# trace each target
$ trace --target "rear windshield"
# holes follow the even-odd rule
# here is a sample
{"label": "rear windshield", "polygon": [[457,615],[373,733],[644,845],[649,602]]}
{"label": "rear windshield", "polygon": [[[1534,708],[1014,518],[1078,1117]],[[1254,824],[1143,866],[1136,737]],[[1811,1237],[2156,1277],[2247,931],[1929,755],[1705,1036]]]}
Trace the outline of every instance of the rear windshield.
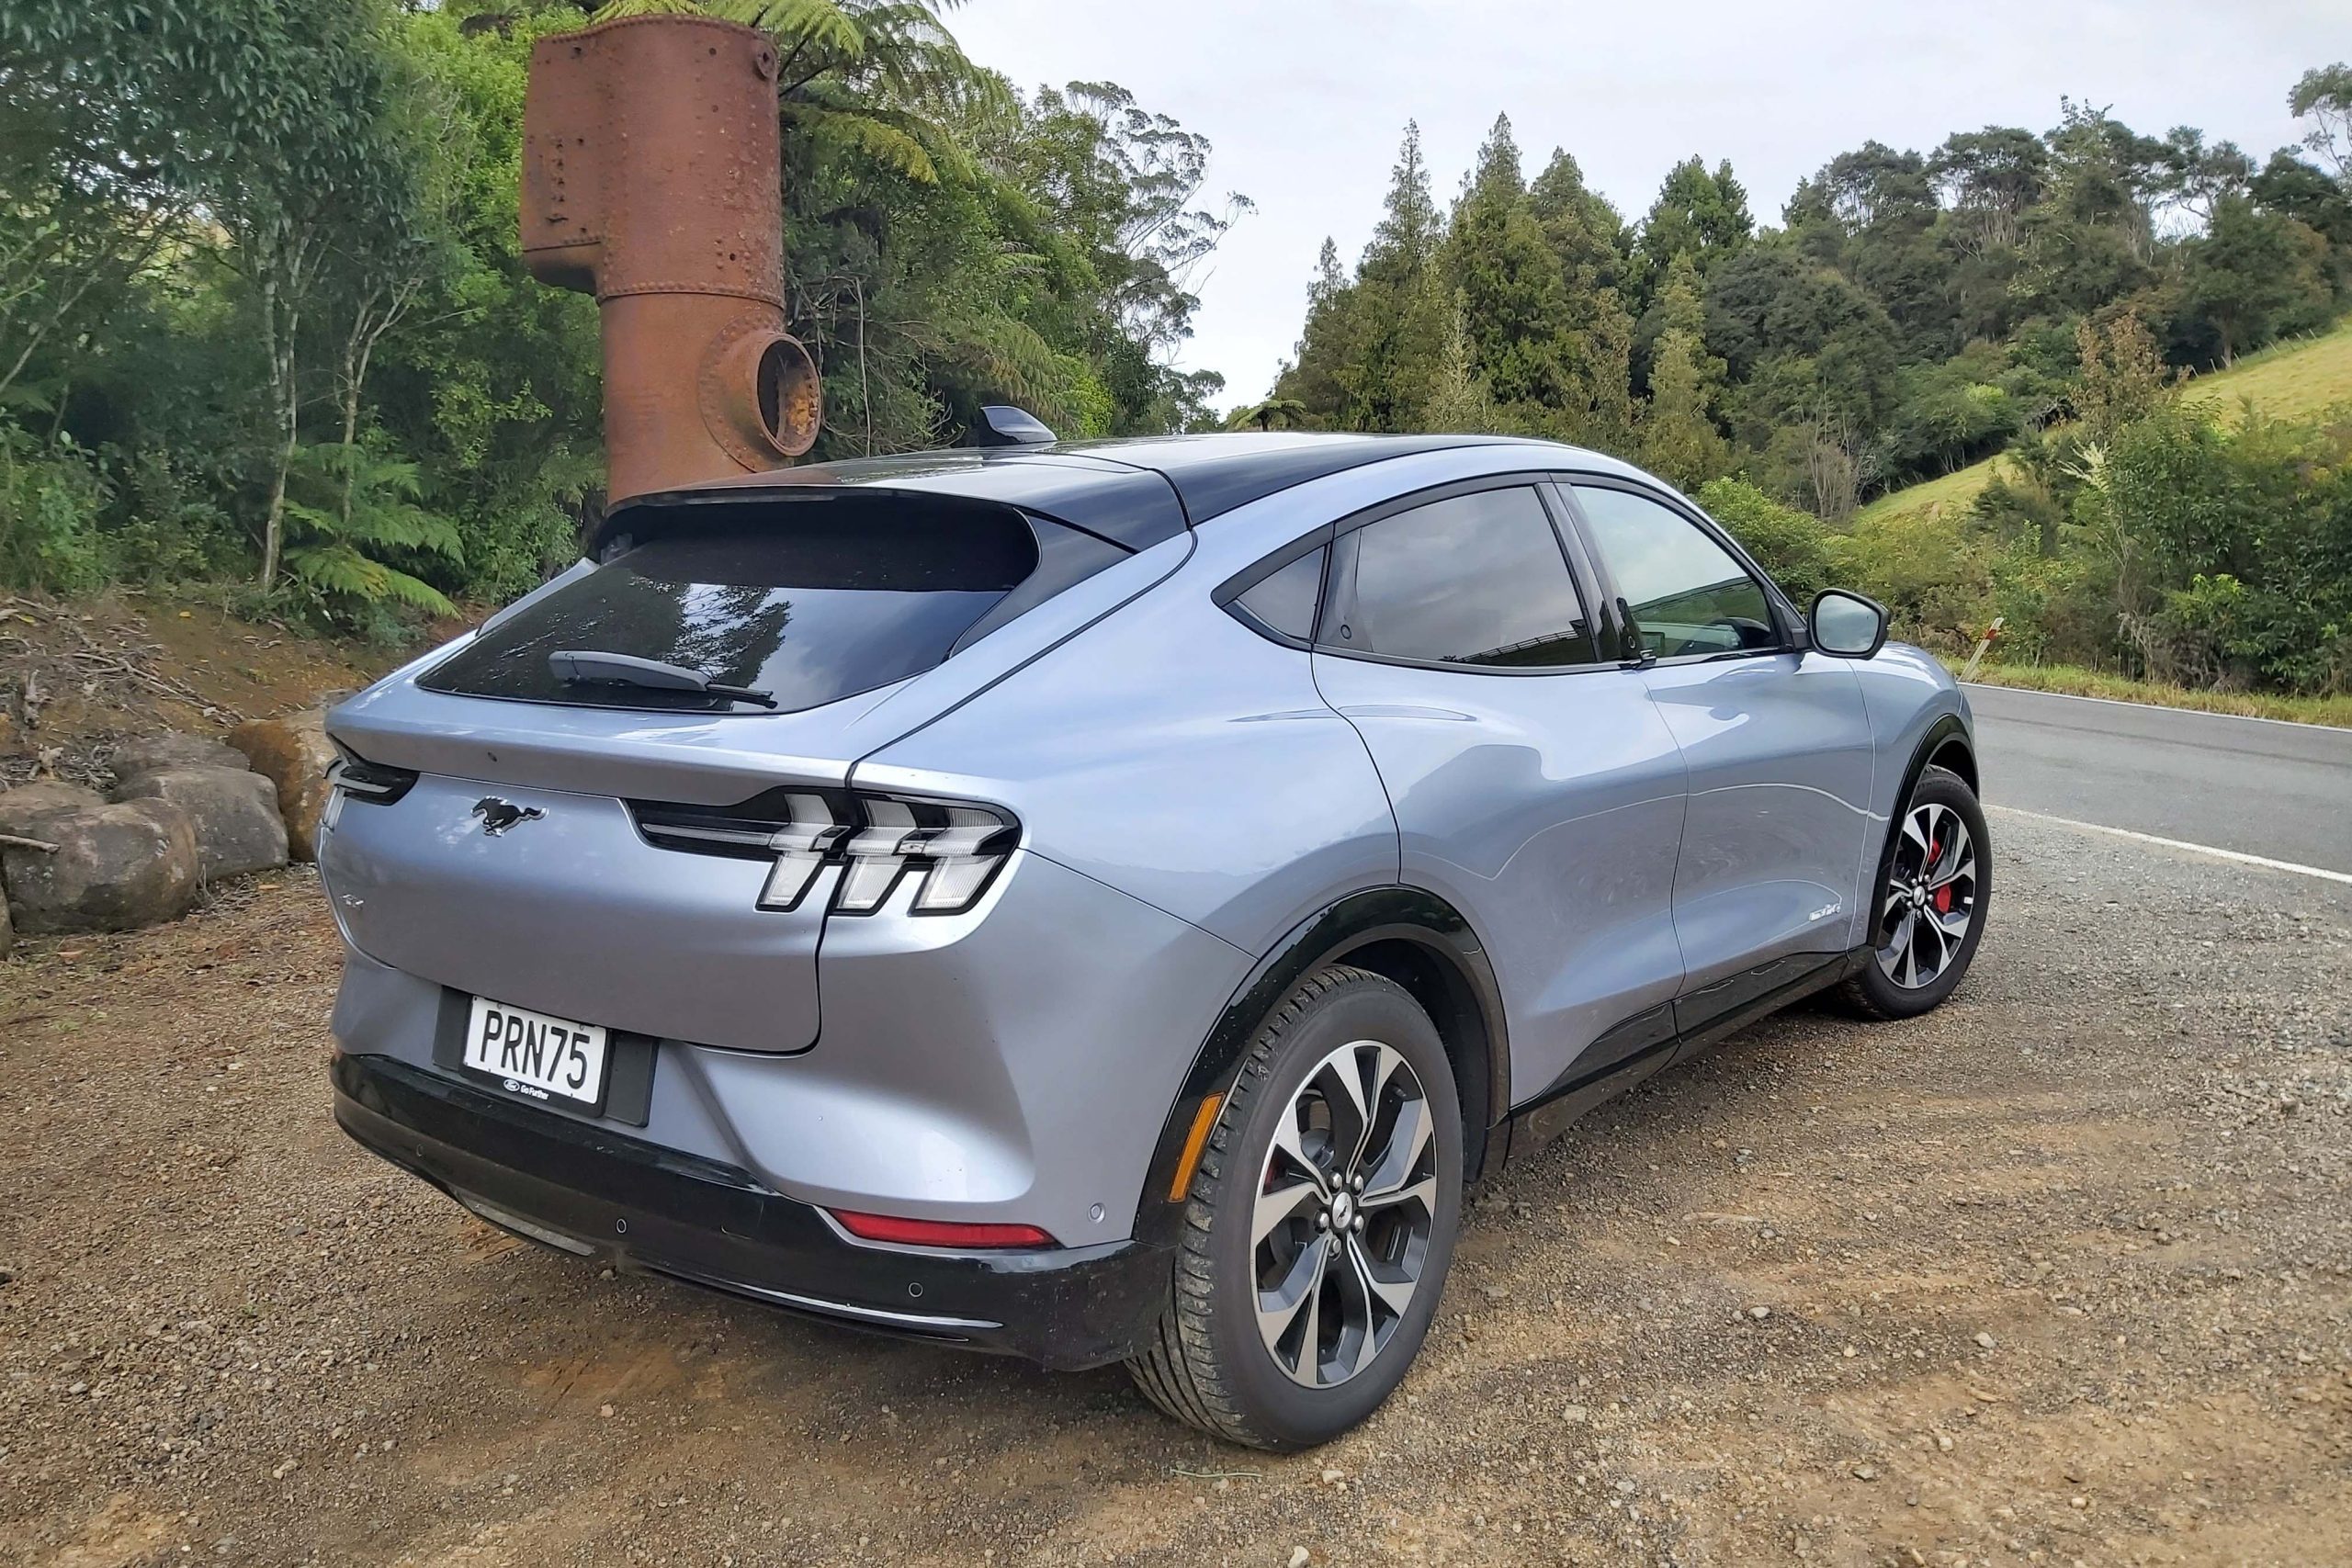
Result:
{"label": "rear windshield", "polygon": [[[889,683],[940,664],[963,635],[1035,569],[1038,548],[1025,519],[1007,507],[907,503],[890,506],[801,502],[689,509],[715,515],[687,518],[498,623],[425,674],[419,683],[434,691],[551,704],[754,714],[804,710]],[[715,683],[765,694],[774,709],[694,692],[609,681],[566,681],[552,670],[548,655],[560,650],[618,654],[692,670]]]}

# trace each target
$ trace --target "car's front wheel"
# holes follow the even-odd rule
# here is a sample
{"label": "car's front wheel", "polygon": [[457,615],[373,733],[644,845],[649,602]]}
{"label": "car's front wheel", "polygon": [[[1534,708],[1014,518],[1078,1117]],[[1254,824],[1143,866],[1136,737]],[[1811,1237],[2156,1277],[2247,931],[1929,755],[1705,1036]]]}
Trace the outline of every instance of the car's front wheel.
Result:
{"label": "car's front wheel", "polygon": [[1894,827],[1875,897],[1871,961],[1844,985],[1842,997],[1852,1009],[1870,1018],[1889,1019],[1915,1017],[1940,1004],[1958,985],[1976,952],[1989,910],[1992,881],[1991,845],[1982,808],[1965,781],[1948,770],[1929,765],[1921,774]]}
{"label": "car's front wheel", "polygon": [[1397,984],[1365,971],[1335,964],[1306,979],[1262,1025],[1204,1153],[1189,1197],[1170,1296],[1147,1349],[1128,1363],[1138,1385],[1166,1413],[1228,1440],[1279,1451],[1308,1448],[1337,1437],[1370,1415],[1403,1380],[1433,1317],[1459,1224],[1464,1133],[1454,1080],[1442,1041],[1427,1015]]}

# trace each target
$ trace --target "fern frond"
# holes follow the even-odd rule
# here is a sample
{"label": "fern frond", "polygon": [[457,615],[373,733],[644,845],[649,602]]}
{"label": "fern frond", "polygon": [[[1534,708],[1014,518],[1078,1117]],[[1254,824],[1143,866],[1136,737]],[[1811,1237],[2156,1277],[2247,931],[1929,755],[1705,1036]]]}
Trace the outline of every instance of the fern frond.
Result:
{"label": "fern frond", "polygon": [[339,539],[356,547],[417,551],[436,555],[454,561],[461,559],[461,542],[454,523],[421,508],[410,506],[355,506],[348,526],[339,530]]}
{"label": "fern frond", "polygon": [[455,607],[446,596],[418,578],[368,558],[345,543],[288,547],[285,567],[293,577],[322,593],[357,599],[368,603],[396,602],[435,614],[450,614]]}
{"label": "fern frond", "polygon": [[936,184],[939,177],[937,165],[922,142],[903,130],[867,114],[831,109],[807,104],[787,105],[788,116],[814,134],[854,148],[876,162],[921,184]]}
{"label": "fern frond", "polygon": [[711,0],[703,9],[711,15],[768,32],[787,54],[796,48],[820,51],[855,61],[865,53],[865,38],[858,23],[834,0]]}
{"label": "fern frond", "polygon": [[640,17],[703,14],[706,8],[691,0],[606,0],[590,17],[591,25]]}

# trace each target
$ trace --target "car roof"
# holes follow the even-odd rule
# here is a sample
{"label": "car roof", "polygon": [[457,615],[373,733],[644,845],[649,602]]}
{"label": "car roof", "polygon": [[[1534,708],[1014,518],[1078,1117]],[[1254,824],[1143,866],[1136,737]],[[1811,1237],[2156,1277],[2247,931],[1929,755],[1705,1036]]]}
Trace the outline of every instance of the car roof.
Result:
{"label": "car roof", "polygon": [[858,487],[955,496],[1015,505],[1136,549],[1285,489],[1365,464],[1416,453],[1478,446],[1511,446],[1538,451],[1544,464],[1632,474],[1636,470],[1604,455],[1548,442],[1476,434],[1385,434],[1282,432],[1214,434],[1071,441],[1031,446],[947,449],[820,463],[736,477],[629,499],[608,514],[625,527],[627,513],[636,506],[719,500],[751,491],[775,494],[807,487]]}

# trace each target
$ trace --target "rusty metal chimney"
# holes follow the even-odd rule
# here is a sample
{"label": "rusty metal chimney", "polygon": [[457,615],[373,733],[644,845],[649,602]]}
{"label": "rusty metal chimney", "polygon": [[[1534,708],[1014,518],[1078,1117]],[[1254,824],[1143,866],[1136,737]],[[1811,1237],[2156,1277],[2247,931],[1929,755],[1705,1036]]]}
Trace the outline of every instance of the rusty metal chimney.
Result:
{"label": "rusty metal chimney", "polygon": [[819,429],[821,389],[810,355],[785,330],[776,50],[765,37],[747,28],[687,15],[624,19],[540,39],[534,48],[526,101],[520,237],[526,266],[543,283],[593,294],[601,307],[605,440],[613,499],[776,467],[809,450]]}

